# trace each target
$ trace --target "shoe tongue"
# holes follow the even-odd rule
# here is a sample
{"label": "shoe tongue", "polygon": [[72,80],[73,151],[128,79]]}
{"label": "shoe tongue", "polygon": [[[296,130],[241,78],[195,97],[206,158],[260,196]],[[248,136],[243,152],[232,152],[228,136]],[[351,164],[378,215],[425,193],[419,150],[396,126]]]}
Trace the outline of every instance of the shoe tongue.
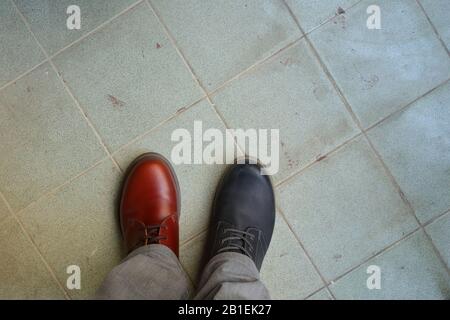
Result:
{"label": "shoe tongue", "polygon": [[[238,248],[244,248],[248,250],[248,246],[246,242],[242,239],[232,239],[226,241],[226,246],[230,246],[235,248],[229,250],[227,251],[240,253],[246,255],[246,252],[243,250]],[[248,239],[248,236],[246,235],[241,235],[234,233],[231,231],[229,234],[229,236],[236,237],[242,237]],[[249,230],[244,230],[247,231]]]}

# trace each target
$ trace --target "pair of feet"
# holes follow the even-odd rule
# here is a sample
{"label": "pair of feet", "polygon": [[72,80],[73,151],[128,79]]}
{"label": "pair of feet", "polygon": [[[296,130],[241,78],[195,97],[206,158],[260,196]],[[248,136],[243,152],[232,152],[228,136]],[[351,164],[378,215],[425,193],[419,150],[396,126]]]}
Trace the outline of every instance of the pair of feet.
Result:
{"label": "pair of feet", "polygon": [[[273,188],[268,177],[261,174],[260,166],[252,164],[236,164],[226,172],[217,188],[213,204],[209,240],[209,258],[224,252],[236,252],[247,256],[254,261],[255,265],[260,269],[272,236],[275,219],[275,205]],[[167,246],[178,256],[179,252],[179,232],[180,198],[178,182],[174,171],[167,160],[161,155],[154,153],[146,153],[137,158],[130,166],[125,177],[120,206],[120,221],[127,251],[130,252],[143,245],[160,244]]]}

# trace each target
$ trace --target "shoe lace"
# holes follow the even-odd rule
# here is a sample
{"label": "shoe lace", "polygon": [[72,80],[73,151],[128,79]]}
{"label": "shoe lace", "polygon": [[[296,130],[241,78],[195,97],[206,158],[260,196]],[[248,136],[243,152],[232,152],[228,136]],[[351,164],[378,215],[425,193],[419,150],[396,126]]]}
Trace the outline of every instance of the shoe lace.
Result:
{"label": "shoe lace", "polygon": [[155,225],[145,226],[144,229],[144,243],[145,245],[152,244],[156,244],[161,240],[166,240],[168,236],[163,236],[159,235],[161,227],[162,228],[166,228],[166,226],[162,224],[158,224],[160,225]]}
{"label": "shoe lace", "polygon": [[[254,247],[251,242],[255,240],[255,235],[249,232],[236,229],[232,228],[225,228],[222,233],[229,233],[229,236],[225,237],[221,240],[221,246],[228,242],[227,246],[221,248],[216,252],[219,253],[231,250],[238,250],[246,255],[251,258]],[[247,251],[246,245],[249,247]]]}

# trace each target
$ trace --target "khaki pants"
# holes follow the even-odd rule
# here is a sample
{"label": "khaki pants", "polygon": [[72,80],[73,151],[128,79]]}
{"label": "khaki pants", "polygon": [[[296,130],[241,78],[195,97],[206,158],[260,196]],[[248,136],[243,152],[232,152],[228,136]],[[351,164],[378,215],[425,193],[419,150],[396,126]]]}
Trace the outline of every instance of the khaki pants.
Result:
{"label": "khaki pants", "polygon": [[[96,299],[189,299],[192,295],[188,277],[174,253],[164,245],[155,244],[141,247],[134,251],[119,265],[112,270],[106,278],[97,293]],[[259,278],[259,272],[251,259],[242,254],[230,252],[215,255],[208,263],[204,269],[194,299],[270,299],[267,289]]]}

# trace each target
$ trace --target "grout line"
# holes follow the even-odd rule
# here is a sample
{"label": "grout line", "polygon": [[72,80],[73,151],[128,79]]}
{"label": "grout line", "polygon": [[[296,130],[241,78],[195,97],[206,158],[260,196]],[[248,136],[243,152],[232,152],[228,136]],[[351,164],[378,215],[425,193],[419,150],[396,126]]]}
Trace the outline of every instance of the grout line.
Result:
{"label": "grout line", "polygon": [[427,221],[428,222],[423,223],[423,226],[426,227],[431,224],[442,218],[448,214],[450,214],[450,209],[446,211],[440,214],[439,214],[436,216]]}
{"label": "grout line", "polygon": [[320,157],[316,159],[315,159],[297,171],[293,172],[292,174],[281,180],[277,182],[274,186],[277,188],[281,187],[286,184],[287,184],[296,177],[317,163],[318,163],[324,159],[328,158],[338,152],[347,145],[355,141],[363,136],[363,132],[360,132],[355,135],[351,137],[347,140],[345,141],[341,144],[335,147],[329,151],[325,153]]}
{"label": "grout line", "polygon": [[[309,34],[323,25],[334,19],[339,14],[335,14],[324,21],[317,26],[306,32],[302,29],[300,30],[302,35],[277,51],[259,60],[245,69],[224,82],[216,88],[209,93],[209,96],[213,96],[218,92],[224,89],[228,84],[244,75],[248,72],[278,55],[292,47],[303,39]],[[360,0],[349,7],[345,10],[349,10],[358,4],[363,0]],[[285,5],[288,9],[292,16],[295,16],[291,11],[289,6],[285,2]],[[296,21],[296,18],[293,19]]]}
{"label": "grout line", "polygon": [[326,289],[325,290],[331,295],[329,296],[332,296],[330,292],[330,291],[327,286],[324,286],[320,288],[315,290],[311,293],[309,294],[304,298],[301,300],[307,300],[314,295],[322,290]]}
{"label": "grout line", "polygon": [[[335,14],[331,16],[330,16],[323,21],[318,24],[318,25],[313,27],[304,34],[307,35],[313,32],[318,29],[324,25],[328,24],[331,21],[340,15],[342,14],[337,13],[337,9],[335,13]],[[363,0],[360,0],[345,8],[343,8],[346,12],[356,6],[360,4]],[[283,0],[284,4],[290,9],[290,7],[285,0]],[[295,17],[295,15],[292,11],[292,15],[294,15]]]}
{"label": "grout line", "polygon": [[215,111],[221,121],[222,121],[226,128],[229,128],[221,115],[217,111],[213,103],[212,102],[208,92],[203,85],[199,78],[196,74],[193,68],[177,44],[175,38],[170,31],[168,27],[164,22],[161,16],[155,8],[154,8],[149,0],[145,0],[148,6],[158,20],[160,24],[164,30],[166,35],[178,54],[184,64],[189,71],[192,77],[203,92],[210,105]]}
{"label": "grout line", "polygon": [[[450,80],[450,78],[443,82],[407,104],[399,109],[393,112],[384,118],[375,123],[366,129],[365,129],[333,149],[324,154],[326,158],[336,153],[341,148],[362,136],[369,131],[375,127],[407,109],[416,102],[422,98],[423,98],[440,88],[447,84]],[[314,160],[301,168],[282,180],[281,180],[275,184],[275,187],[280,187],[285,184],[287,184],[291,180],[312,166],[319,161],[318,160]]]}
{"label": "grout line", "polygon": [[369,257],[365,259],[356,265],[352,267],[351,267],[338,276],[337,276],[331,280],[330,279],[330,284],[333,284],[345,276],[357,269],[371,260],[380,256],[386,252],[390,250],[401,243],[408,238],[412,237],[413,235],[421,230],[420,226],[418,226],[411,231],[407,233],[399,239],[388,245]]}
{"label": "grout line", "polygon": [[75,45],[91,35],[92,34],[102,29],[114,20],[121,16],[130,11],[134,8],[141,4],[144,0],[138,0],[138,1],[132,4],[120,12],[99,25],[90,31],[86,33],[71,43],[60,49],[56,52],[49,56],[50,59],[53,59],[67,49]]}
{"label": "grout line", "polygon": [[[23,73],[14,79],[1,86],[0,87],[0,91],[24,77],[42,65],[48,62],[49,58],[52,59],[67,49],[71,47],[92,34],[101,29],[114,20],[120,16],[124,14],[138,5],[145,0],[138,0],[137,2],[131,5],[116,15],[109,19],[90,31],[83,35],[79,38],[56,52],[49,57],[43,51],[42,53],[47,57],[42,61],[28,70]],[[22,20],[26,19],[21,12],[14,2],[14,0],[10,0],[18,13]],[[43,50],[41,45],[37,42],[38,46],[40,47],[41,51]],[[26,23],[26,26],[29,32],[31,30]],[[33,40],[37,41],[35,36]]]}
{"label": "grout line", "polygon": [[209,229],[209,227],[207,227],[205,228],[186,239],[181,242],[179,246],[180,248],[180,249],[185,246],[193,242],[205,234]]}
{"label": "grout line", "polygon": [[[350,115],[362,133],[370,147],[373,153],[381,164],[386,174],[397,191],[405,204],[421,229],[429,240],[433,249],[449,275],[450,275],[450,268],[446,265],[445,261],[421,223],[417,216],[413,207],[402,190],[398,183],[381,156],[372,143],[362,125],[342,91],[326,65],[321,58],[318,52],[311,41],[308,36],[304,36],[313,53],[331,83],[332,83]],[[299,22],[288,5],[286,4],[285,0],[283,0],[295,22],[303,34],[304,32]]]}
{"label": "grout line", "polygon": [[428,234],[423,225],[418,218],[414,209],[412,205],[408,199],[393,175],[383,160],[383,159],[379,153],[375,148],[370,140],[366,134],[365,137],[373,152],[376,156],[379,161],[382,165],[386,174],[387,174],[393,185],[397,190],[399,194],[403,201],[406,205],[420,227],[430,242],[433,249],[449,275],[450,275],[450,269],[445,262],[445,261],[437,248],[431,238]]}
{"label": "grout line", "polygon": [[103,140],[97,129],[96,129],[94,125],[87,115],[86,111],[82,107],[80,103],[68,86],[56,66],[50,58],[49,62],[57,76],[63,85],[66,91],[72,99],[81,115],[84,119],[88,125],[103,149],[113,163],[116,168],[122,173],[124,173],[120,167],[117,162],[112,156],[111,152],[103,141]]}
{"label": "grout line", "polygon": [[391,113],[385,117],[383,119],[379,120],[362,131],[365,132],[365,133],[369,131],[380,124],[393,117],[401,113],[407,109],[412,105],[421,99],[427,96],[435,91],[440,88],[446,85],[450,80],[450,78],[449,78],[423,94],[416,98],[397,110]]}
{"label": "grout line", "polygon": [[[170,31],[168,27],[164,22],[162,18],[155,8],[151,5],[150,0],[145,0],[148,6],[158,20],[160,24],[163,28],[172,45],[175,49],[183,62],[190,73],[192,78],[196,81],[197,84],[203,92],[210,106],[218,117],[219,119],[225,127],[225,128],[230,129],[230,128],[223,116],[218,110],[215,105],[212,101],[208,92],[196,74],[193,68],[177,44],[175,38]],[[235,139],[235,145],[243,154],[244,152]]]}
{"label": "grout line", "polygon": [[155,8],[152,5],[149,0],[145,1],[147,5],[157,19],[164,30],[165,33],[175,50],[176,50],[182,61],[190,72],[192,77],[197,83],[200,88],[204,91],[206,96],[208,95],[208,94],[201,83],[201,82],[193,70],[192,66],[190,64],[178,46],[174,37],[162,19],[162,18]]}
{"label": "grout line", "polygon": [[445,260],[440,252],[436,246],[430,235],[428,233],[423,225],[421,225],[421,229],[422,229],[426,237],[429,241],[431,245],[433,250],[437,256],[446,271],[447,271],[448,275],[450,275],[450,266],[448,266]]}
{"label": "grout line", "polygon": [[333,292],[330,290],[329,286],[327,286],[325,287],[327,292],[330,296],[332,299],[330,300],[338,300],[335,296]]}
{"label": "grout line", "polygon": [[23,73],[14,79],[8,82],[2,86],[0,87],[0,91],[13,84],[25,77],[32,72],[49,61],[48,60],[46,57],[46,59],[42,61],[27,71]]}
{"label": "grout line", "polygon": [[[293,235],[304,252],[307,258],[321,279],[326,288],[328,289],[328,284],[325,278],[322,274],[310,255],[307,251],[305,247],[297,234],[294,230],[293,226],[290,223],[280,207],[277,204],[276,209],[279,213],[281,217],[287,225]],[[328,290],[334,300],[336,299],[333,293],[329,290]]]}
{"label": "grout line", "polygon": [[444,49],[450,57],[450,52],[435,26],[428,15],[425,9],[419,0],[416,0],[416,2],[424,14],[427,20],[431,26],[434,32]]}
{"label": "grout line", "polygon": [[54,271],[51,267],[47,262],[43,255],[40,251],[37,245],[34,241],[30,234],[28,233],[21,220],[19,219],[18,214],[14,213],[14,211],[7,200],[4,196],[0,190],[0,198],[5,204],[7,208],[10,213],[10,218],[15,220],[18,225],[29,242],[30,242],[33,249],[37,254],[47,270],[54,281],[58,286],[62,292],[66,300],[70,300],[71,299],[61,282],[58,279]]}
{"label": "grout line", "polygon": [[178,109],[175,113],[171,115],[166,119],[157,124],[148,130],[135,137],[123,145],[121,146],[116,150],[112,152],[112,156],[117,154],[121,151],[125,149],[134,143],[145,137],[165,124],[171,121],[180,115],[186,112],[202,101],[207,96],[203,96],[188,105]]}
{"label": "grout line", "polygon": [[87,116],[86,113],[81,106],[79,102],[75,97],[71,91],[60,73],[53,62],[44,48],[38,40],[31,28],[31,27],[26,18],[19,9],[16,5],[13,0],[11,0],[16,10],[26,26],[26,27],[46,57],[49,63],[53,69],[61,83],[64,87],[66,91],[72,99],[81,114],[96,137],[98,141],[104,150],[118,170],[122,173],[122,170],[112,156],[110,152],[95,127]]}
{"label": "grout line", "polygon": [[[391,175],[389,170],[368,138],[366,132],[392,116],[404,110],[415,102],[449,81],[445,81],[408,104],[379,121],[375,124],[364,130],[340,89],[321,59],[318,53],[307,36],[308,34],[334,19],[336,15],[331,17],[306,33],[303,30],[287,4],[285,3],[298,26],[303,34],[300,38],[295,40],[273,54],[257,62],[225,82],[210,93],[204,88],[185,57],[179,49],[169,31],[148,0],[147,4],[157,17],[164,28],[176,50],[200,87],[205,92],[206,96],[204,96],[186,108],[187,109],[191,107],[206,97],[211,106],[227,128],[229,128],[225,120],[218,111],[210,97],[225,87],[231,82],[240,77],[254,68],[294,45],[305,37],[308,44],[312,49],[329,79],[337,91],[339,96],[344,100],[344,104],[355,122],[362,131],[326,154],[327,156],[335,152],[351,141],[356,139],[362,135],[365,136],[369,144],[381,162],[386,171]],[[163,124],[171,120],[184,111],[175,114],[143,134],[135,138],[111,154],[102,141],[98,133],[88,119],[78,102],[65,84],[64,80],[51,60],[65,50],[79,42],[95,32],[101,29],[113,20],[130,10],[145,0],[140,0],[84,35],[75,41],[50,56],[49,57],[36,38],[25,18],[12,0],[11,0],[17,10],[37,43],[47,58],[15,79],[0,87],[0,91],[25,76],[46,62],[50,62],[53,68],[69,93],[73,98],[88,123],[91,127],[110,158],[120,171],[122,171],[112,155],[123,149],[154,130]],[[387,250],[407,237],[418,230],[422,229],[443,262],[442,258],[431,239],[424,229],[424,227],[441,217],[450,212],[450,210],[434,218],[422,225],[417,218],[411,205],[409,204],[415,217],[418,222],[420,227],[401,239],[389,246],[370,258],[370,259],[378,255]],[[19,213],[27,208],[33,203],[44,197],[49,195],[81,176],[108,158],[103,158],[95,164],[31,203],[26,207],[18,212]],[[301,172],[318,162],[317,159],[299,171],[288,177],[282,181],[277,183],[276,187],[283,185]],[[423,11],[445,49],[449,53],[439,34],[429,18],[421,4],[416,0]],[[192,237],[185,240],[181,246],[184,246],[207,230],[206,228]],[[293,231],[286,218],[279,208],[278,209],[293,233]],[[16,220],[18,219],[5,199],[4,199],[13,215]],[[317,291],[326,288],[333,298],[334,297],[327,285]],[[20,222],[21,227],[32,242],[31,238],[27,233]],[[347,10],[360,3],[360,1],[346,9]],[[395,184],[398,188],[402,192],[396,181]],[[310,260],[308,253],[304,250]],[[4,197],[0,192],[0,197]],[[404,201],[409,203],[406,198]],[[42,259],[44,257],[39,253]],[[43,262],[50,268],[46,262]],[[52,274],[57,281],[56,276]],[[68,294],[63,290],[66,296]]]}
{"label": "grout line", "polygon": [[240,72],[233,76],[229,79],[223,82],[223,83],[213,90],[207,95],[212,96],[213,96],[217,94],[220,91],[224,90],[230,83],[243,76],[252,70],[259,67],[259,66],[272,59],[276,56],[288,50],[295,45],[305,38],[305,34],[302,34],[300,37],[294,40],[275,52],[274,53],[267,56],[256,62]]}
{"label": "grout line", "polygon": [[109,159],[109,157],[105,156],[105,157],[96,162],[92,165],[86,169],[85,169],[81,172],[71,177],[67,180],[66,181],[47,192],[41,195],[36,199],[27,204],[26,206],[18,211],[17,210],[17,214],[19,214],[26,210],[34,204],[44,198],[49,196],[54,195],[60,191],[63,188],[79,178],[105,161]]}

